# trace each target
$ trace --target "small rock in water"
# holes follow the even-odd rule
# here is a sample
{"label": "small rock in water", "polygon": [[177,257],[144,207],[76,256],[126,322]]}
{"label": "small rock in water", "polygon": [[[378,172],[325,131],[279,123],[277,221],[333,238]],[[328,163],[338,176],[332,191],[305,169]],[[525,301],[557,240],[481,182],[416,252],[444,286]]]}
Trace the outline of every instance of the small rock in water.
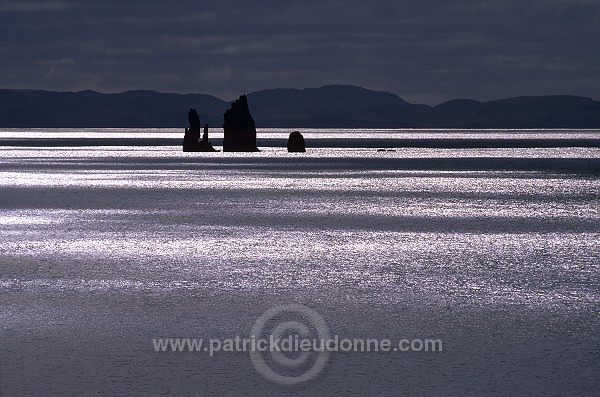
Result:
{"label": "small rock in water", "polygon": [[288,140],[287,145],[288,152],[306,152],[305,143],[303,135],[298,131],[293,131],[289,136]]}

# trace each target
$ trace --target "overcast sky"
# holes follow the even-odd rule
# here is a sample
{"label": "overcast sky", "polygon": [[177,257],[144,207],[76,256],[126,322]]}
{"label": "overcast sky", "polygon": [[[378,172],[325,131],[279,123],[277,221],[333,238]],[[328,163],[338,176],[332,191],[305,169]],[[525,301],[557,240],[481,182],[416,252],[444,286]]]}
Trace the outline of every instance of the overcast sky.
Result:
{"label": "overcast sky", "polygon": [[350,84],[394,93],[411,102],[433,104],[456,98],[487,100],[523,95],[569,94],[600,98],[600,0],[424,0],[296,1],[292,0],[136,1],[22,1],[0,0],[0,88],[27,88],[66,91],[91,89],[102,92],[117,92],[133,89],[151,89],[163,92],[208,93],[229,101],[240,94],[267,88],[303,88],[334,84]]}

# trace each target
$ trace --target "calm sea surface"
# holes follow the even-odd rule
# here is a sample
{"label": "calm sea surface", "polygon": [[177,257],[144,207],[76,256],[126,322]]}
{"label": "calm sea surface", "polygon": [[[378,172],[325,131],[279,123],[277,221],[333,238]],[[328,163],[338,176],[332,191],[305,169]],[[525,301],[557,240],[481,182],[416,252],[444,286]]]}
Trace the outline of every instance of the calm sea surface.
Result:
{"label": "calm sea surface", "polygon": [[[586,147],[437,149],[395,147],[399,139],[600,139],[598,130],[301,130],[307,140],[307,154],[287,153],[285,146],[289,130],[258,130],[260,153],[182,153],[182,132],[175,129],[135,130],[4,129],[0,131],[0,396],[27,395],[325,395],[594,395],[600,388],[600,147]],[[299,303],[316,311],[339,339],[442,340],[443,351],[332,352],[317,375],[297,386],[278,385],[254,367],[248,352],[192,352],[156,351],[153,338],[247,338],[261,313]],[[267,361],[278,374],[297,377],[303,369],[282,367]],[[212,144],[221,145],[222,130],[211,130]]]}

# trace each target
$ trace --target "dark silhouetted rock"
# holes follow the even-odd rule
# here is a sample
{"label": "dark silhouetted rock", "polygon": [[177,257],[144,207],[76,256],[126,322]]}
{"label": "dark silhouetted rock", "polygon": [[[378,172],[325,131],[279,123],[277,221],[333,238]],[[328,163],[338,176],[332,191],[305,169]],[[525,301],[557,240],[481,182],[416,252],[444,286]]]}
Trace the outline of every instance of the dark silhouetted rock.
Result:
{"label": "dark silhouetted rock", "polygon": [[196,110],[191,108],[188,114],[188,119],[190,126],[190,130],[198,131],[198,135],[199,134],[200,126],[200,122],[199,117]]}
{"label": "dark silhouetted rock", "polygon": [[183,144],[183,152],[214,152],[216,151],[208,140],[208,124],[205,125],[204,130],[203,138],[202,142],[199,142],[200,136],[200,122],[198,114],[195,109],[190,109],[188,116],[190,127],[185,129],[185,132]]}
{"label": "dark silhouetted rock", "polygon": [[230,108],[224,113],[224,122],[223,126],[224,130],[223,151],[228,152],[252,152],[259,151],[256,145],[256,129],[254,120],[251,115],[248,106],[246,95],[241,95],[238,100],[232,103]]}
{"label": "dark silhouetted rock", "polygon": [[209,141],[208,140],[208,124],[205,124],[204,129],[203,136],[202,145],[210,145]]}
{"label": "dark silhouetted rock", "polygon": [[287,145],[288,152],[306,152],[305,143],[303,135],[298,131],[293,131],[289,136],[288,140]]}

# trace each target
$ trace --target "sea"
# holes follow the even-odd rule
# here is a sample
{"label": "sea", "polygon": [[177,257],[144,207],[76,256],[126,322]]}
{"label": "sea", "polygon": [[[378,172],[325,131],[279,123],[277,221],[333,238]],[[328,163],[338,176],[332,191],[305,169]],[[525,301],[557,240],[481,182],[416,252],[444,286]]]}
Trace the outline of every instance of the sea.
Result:
{"label": "sea", "polygon": [[[183,153],[181,129],[0,129],[0,396],[593,396],[600,388],[600,130],[451,130],[299,129],[306,141],[306,153],[287,153],[286,140],[292,129],[259,129],[257,153]],[[209,140],[221,150],[223,130],[211,127]],[[283,344],[306,340],[313,346],[305,350]]]}

